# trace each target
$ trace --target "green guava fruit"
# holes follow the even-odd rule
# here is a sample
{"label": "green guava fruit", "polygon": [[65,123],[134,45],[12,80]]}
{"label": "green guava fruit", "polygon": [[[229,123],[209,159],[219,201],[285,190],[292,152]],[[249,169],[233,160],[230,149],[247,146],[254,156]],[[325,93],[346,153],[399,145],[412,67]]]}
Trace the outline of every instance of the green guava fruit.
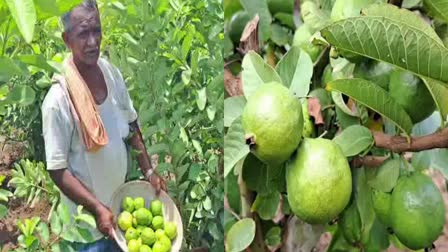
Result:
{"label": "green guava fruit", "polygon": [[303,137],[310,138],[315,136],[315,130],[314,125],[309,114],[308,109],[308,101],[309,100],[305,99],[302,104],[302,109],[304,121],[303,130]]}
{"label": "green guava fruit", "polygon": [[354,200],[342,213],[338,222],[338,224],[343,235],[347,242],[351,244],[355,244],[361,240],[362,229],[362,225],[360,215]]}
{"label": "green guava fruit", "polygon": [[292,15],[293,14],[294,4],[294,0],[268,0],[268,6],[269,10],[273,17],[276,13],[282,12],[280,13],[287,13]]}
{"label": "green guava fruit", "polygon": [[126,211],[130,213],[132,213],[134,210],[134,202],[132,198],[130,197],[125,197],[122,202],[122,210]]}
{"label": "green guava fruit", "polygon": [[365,79],[371,81],[387,91],[389,89],[390,77],[393,70],[393,66],[388,63],[377,61],[371,60],[373,61],[363,62],[359,64],[356,64],[353,74],[355,78],[360,78]]}
{"label": "green guava fruit", "polygon": [[125,231],[131,227],[132,227],[132,224],[133,218],[132,214],[126,211],[123,211],[118,217],[118,225],[122,231]]}
{"label": "green guava fruit", "polygon": [[251,19],[249,14],[245,11],[237,11],[232,17],[230,21],[229,28],[229,35],[234,44],[238,44],[240,43],[240,39],[246,25]]}
{"label": "green guava fruit", "polygon": [[387,227],[392,227],[391,214],[391,202],[392,194],[373,189],[372,190],[372,198],[373,208],[380,222]]}
{"label": "green guava fruit", "polygon": [[400,177],[392,193],[391,204],[391,215],[392,227],[397,238],[407,247],[414,250],[430,247],[432,244],[442,233],[445,221],[445,206],[440,192],[429,177],[420,173],[415,173],[409,176],[404,176]]}
{"label": "green guava fruit", "polygon": [[242,122],[246,138],[246,142],[255,156],[265,163],[274,165],[284,163],[297,148],[301,140],[303,128],[303,121],[302,108],[299,100],[293,96],[287,88],[280,83],[272,82],[263,84],[249,98],[242,115]]}
{"label": "green guava fruit", "polygon": [[311,224],[326,223],[335,218],[338,214],[342,212],[349,202],[352,189],[352,178],[350,168],[347,160],[339,146],[330,140],[320,138],[316,139],[305,138],[299,147],[297,153],[293,156],[291,161],[287,164],[286,171],[286,177],[288,200],[290,207],[294,214],[304,221]]}
{"label": "green guava fruit", "polygon": [[396,70],[391,73],[389,87],[389,92],[392,98],[400,105],[404,108],[411,118],[414,124],[420,122],[432,114],[436,107],[433,99],[425,84],[416,76],[409,72],[400,70]]}

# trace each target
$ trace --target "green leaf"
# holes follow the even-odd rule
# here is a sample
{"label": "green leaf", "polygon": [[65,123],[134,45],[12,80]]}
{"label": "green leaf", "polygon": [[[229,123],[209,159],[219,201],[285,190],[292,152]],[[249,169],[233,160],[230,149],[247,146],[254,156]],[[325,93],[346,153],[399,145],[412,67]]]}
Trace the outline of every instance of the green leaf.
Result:
{"label": "green leaf", "polygon": [[440,38],[427,22],[422,18],[415,13],[406,9],[401,9],[394,5],[388,4],[377,4],[369,6],[368,8],[362,10],[363,14],[367,16],[373,16],[386,17],[396,22],[401,23],[405,25],[411,26],[423,32],[427,35],[432,38],[439,43],[443,44]]}
{"label": "green leaf", "polygon": [[234,211],[238,213],[240,212],[241,203],[240,192],[238,184],[238,176],[236,175],[232,172],[230,172],[227,176],[224,181],[225,185],[225,195],[229,204],[231,208]]}
{"label": "green leaf", "polygon": [[147,152],[151,154],[158,154],[165,153],[169,152],[169,146],[167,144],[163,143],[152,144],[148,149],[147,147]]}
{"label": "green leaf", "polygon": [[246,102],[246,100],[244,96],[232,96],[234,97],[229,97],[224,100],[224,109],[225,113],[224,114],[224,126],[226,127],[230,127],[234,120],[242,115]]}
{"label": "green leaf", "polygon": [[[446,121],[448,114],[448,88],[444,84],[439,81],[428,78],[422,78],[423,81],[431,94],[438,109],[442,118],[442,122]],[[443,127],[443,122],[441,126]]]}
{"label": "green leaf", "polygon": [[276,226],[269,229],[265,236],[265,244],[271,247],[275,247],[280,245],[282,241],[282,239],[281,235],[282,231],[280,227]]}
{"label": "green leaf", "polygon": [[50,224],[51,232],[54,234],[59,235],[61,233],[62,229],[62,224],[57,212],[53,212],[50,219]]}
{"label": "green leaf", "polygon": [[244,218],[235,223],[230,229],[227,234],[225,243],[226,247],[226,251],[231,252],[238,252],[243,250],[247,248],[252,242],[255,236],[255,223],[253,219],[249,218]]}
{"label": "green leaf", "polygon": [[259,15],[259,38],[263,41],[265,41],[270,38],[271,34],[270,26],[272,18],[268,8],[267,1],[268,0],[240,0],[240,1],[242,5],[249,15],[250,15],[251,19],[257,14]]}
{"label": "green leaf", "polygon": [[193,146],[198,153],[202,156],[203,154],[202,148],[200,143],[198,143],[200,142],[196,140],[192,140],[192,142]]}
{"label": "green leaf", "polygon": [[445,0],[423,0],[424,5],[427,10],[428,10],[430,15],[434,17],[442,20],[446,22],[448,22],[448,2]]}
{"label": "green leaf", "polygon": [[192,181],[196,181],[202,169],[201,165],[197,164],[192,164],[190,168],[189,169],[188,179]]}
{"label": "green leaf", "polygon": [[8,211],[8,209],[5,205],[1,204],[0,205],[0,220],[4,218],[6,215],[7,217]]}
{"label": "green leaf", "polygon": [[205,87],[197,91],[197,95],[196,102],[198,107],[200,111],[204,110],[206,104],[207,98],[206,92],[206,88]]}
{"label": "green leaf", "polygon": [[242,66],[243,70],[242,73],[243,91],[247,100],[255,92],[258,87],[265,83],[275,81],[281,83],[282,81],[280,77],[271,66],[264,62],[263,58],[259,55],[253,51],[248,52],[243,59]]}
{"label": "green leaf", "polygon": [[35,98],[35,92],[30,86],[20,85],[16,85],[11,91],[8,95],[8,101],[19,104],[25,106],[31,105],[34,102]]}
{"label": "green leaf", "polygon": [[389,95],[387,92],[373,83],[362,79],[339,79],[328,83],[326,87],[327,90],[335,90],[344,94],[375,111],[383,116],[388,118],[404,132],[409,135],[412,128],[412,122],[409,116],[402,107],[395,102]]}
{"label": "green leaf", "polygon": [[236,163],[246,156],[250,151],[244,140],[244,131],[242,125],[241,118],[239,117],[233,122],[224,138],[224,149],[226,150],[224,153],[224,176],[226,177],[228,173],[232,170]]}
{"label": "green leaf", "polygon": [[286,87],[289,87],[296,97],[304,97],[308,94],[310,87],[311,78],[313,74],[313,63],[311,59],[307,53],[299,48],[298,46],[294,46],[286,53],[278,63],[275,70],[276,70],[282,79],[283,83]]}
{"label": "green leaf", "polygon": [[57,208],[57,212],[60,219],[64,225],[69,224],[70,222],[70,213],[67,206],[63,204],[58,204]]}
{"label": "green leaf", "polygon": [[49,237],[50,237],[49,233],[49,229],[47,223],[43,222],[40,222],[36,229],[37,230],[40,237],[45,244],[49,241]]}
{"label": "green leaf", "polygon": [[399,159],[389,159],[383,163],[380,167],[376,169],[376,173],[374,178],[368,181],[368,184],[373,188],[387,193],[392,191],[396,184],[398,179],[400,168],[401,163]]}
{"label": "green leaf", "polygon": [[271,36],[271,40],[276,44],[280,46],[283,46],[289,44],[291,37],[290,32],[289,34],[289,29],[278,24],[275,23],[271,25],[271,29],[272,33]]}
{"label": "green leaf", "polygon": [[76,216],[75,215],[75,219],[86,223],[91,226],[91,227],[96,228],[96,223],[95,219],[92,215],[86,214],[82,213],[84,214],[80,214]]}
{"label": "green leaf", "polygon": [[75,241],[83,243],[89,243],[94,241],[94,238],[90,232],[86,229],[79,227],[72,227],[72,228],[65,230],[61,235],[62,238],[68,241],[72,241],[71,242]]}
{"label": "green leaf", "polygon": [[331,94],[333,100],[336,106],[343,112],[350,116],[357,117],[360,115],[358,113],[351,110],[344,101],[341,93],[340,92],[332,91]]}
{"label": "green leaf", "polygon": [[369,129],[363,126],[358,125],[354,125],[346,128],[340,134],[336,136],[333,140],[336,144],[338,144],[341,149],[346,157],[354,156],[364,151],[368,148],[373,145],[374,141],[373,137]]}
{"label": "green leaf", "polygon": [[9,58],[1,56],[0,57],[0,82],[5,82],[10,80],[10,78],[16,75],[20,75],[22,74],[22,70],[14,63],[14,61]]}
{"label": "green leaf", "polygon": [[47,61],[43,55],[39,54],[40,55],[22,55],[18,56],[18,59],[26,64],[35,66],[47,71],[52,72],[58,71],[57,70],[47,63]]}
{"label": "green leaf", "polygon": [[184,37],[184,39],[182,43],[182,50],[181,48],[182,55],[182,59],[184,59],[185,60],[192,45],[193,37],[194,33],[190,31],[190,32],[186,33],[188,34]]}
{"label": "green leaf", "polygon": [[331,44],[336,47],[347,51],[374,59],[387,62],[412,72],[418,75],[428,77],[446,82],[448,81],[448,61],[444,61],[448,56],[448,49],[422,31],[406,24],[396,22],[388,18],[366,16],[346,19],[336,22],[328,26],[321,31],[322,36]]}
{"label": "green leaf", "polygon": [[0,201],[3,201],[8,202],[8,198],[13,196],[13,193],[9,191],[4,189],[0,189]]}
{"label": "green leaf", "polygon": [[309,27],[310,33],[313,34],[318,31],[320,30],[331,22],[330,17],[330,12],[326,10],[320,8],[316,2],[314,1],[303,1],[302,5],[301,6],[301,14],[305,24]]}
{"label": "green leaf", "polygon": [[261,219],[266,220],[270,220],[274,218],[280,201],[280,197],[279,193],[274,191],[268,194],[258,194],[254,202],[251,207],[251,211],[256,211],[259,215]]}
{"label": "green leaf", "polygon": [[14,19],[21,33],[25,39],[26,43],[31,43],[33,38],[34,30],[37,18],[36,13],[35,6],[33,0],[5,0],[8,6],[12,16]]}
{"label": "green leaf", "polygon": [[353,169],[353,176],[355,187],[354,185],[355,191],[355,197],[357,206],[360,216],[363,230],[370,230],[374,222],[375,218],[375,213],[373,209],[373,203],[371,199],[371,190],[367,183],[365,172],[365,168],[359,168],[357,169]]}
{"label": "green leaf", "polygon": [[268,194],[277,191],[283,192],[285,189],[285,169],[283,164],[279,167],[269,167],[258,159],[253,154],[249,154],[245,159],[243,164],[242,171],[243,180],[245,181],[247,188],[260,194]]}
{"label": "green leaf", "polygon": [[361,9],[369,5],[375,1],[373,0],[336,0],[334,3],[331,14],[331,18],[333,21],[337,21],[343,19],[351,17],[359,16],[360,14]]}

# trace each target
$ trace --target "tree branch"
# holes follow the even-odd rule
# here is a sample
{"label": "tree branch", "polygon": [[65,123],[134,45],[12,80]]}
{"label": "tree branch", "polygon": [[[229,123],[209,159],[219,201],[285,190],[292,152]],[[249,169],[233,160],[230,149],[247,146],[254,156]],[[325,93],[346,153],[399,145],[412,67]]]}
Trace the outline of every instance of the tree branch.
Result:
{"label": "tree branch", "polygon": [[385,160],[389,158],[388,156],[365,156],[363,157],[356,157],[351,161],[352,167],[357,168],[365,166],[366,167],[379,167]]}
{"label": "tree branch", "polygon": [[438,148],[448,148],[448,127],[429,135],[418,137],[413,137],[410,139],[410,143],[408,143],[407,138],[402,136],[391,136],[384,133],[376,131],[372,131],[373,137],[374,135],[375,146],[379,148],[383,148],[392,151],[396,153],[409,152],[418,152],[420,151]]}

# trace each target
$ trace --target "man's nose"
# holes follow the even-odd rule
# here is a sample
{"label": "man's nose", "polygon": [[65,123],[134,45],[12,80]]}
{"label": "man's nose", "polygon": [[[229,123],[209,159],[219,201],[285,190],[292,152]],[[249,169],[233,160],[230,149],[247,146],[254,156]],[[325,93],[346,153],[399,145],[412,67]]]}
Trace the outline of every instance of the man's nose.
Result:
{"label": "man's nose", "polygon": [[91,33],[88,37],[87,44],[88,46],[92,46],[92,47],[97,45],[97,40],[96,36],[95,36],[92,34]]}

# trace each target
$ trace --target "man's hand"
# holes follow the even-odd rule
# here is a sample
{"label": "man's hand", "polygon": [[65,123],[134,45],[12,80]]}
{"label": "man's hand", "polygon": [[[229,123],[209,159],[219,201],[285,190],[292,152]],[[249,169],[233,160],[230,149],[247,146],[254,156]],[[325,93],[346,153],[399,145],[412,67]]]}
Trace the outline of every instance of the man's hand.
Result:
{"label": "man's hand", "polygon": [[114,235],[114,230],[116,226],[115,219],[114,221],[114,216],[111,210],[105,206],[101,204],[96,208],[95,214],[96,216],[97,229],[104,235],[109,238],[113,239]]}
{"label": "man's hand", "polygon": [[152,173],[151,175],[146,176],[146,178],[152,185],[152,186],[156,188],[156,193],[159,194],[161,189],[162,190],[167,191],[165,180],[157,174],[156,173]]}

